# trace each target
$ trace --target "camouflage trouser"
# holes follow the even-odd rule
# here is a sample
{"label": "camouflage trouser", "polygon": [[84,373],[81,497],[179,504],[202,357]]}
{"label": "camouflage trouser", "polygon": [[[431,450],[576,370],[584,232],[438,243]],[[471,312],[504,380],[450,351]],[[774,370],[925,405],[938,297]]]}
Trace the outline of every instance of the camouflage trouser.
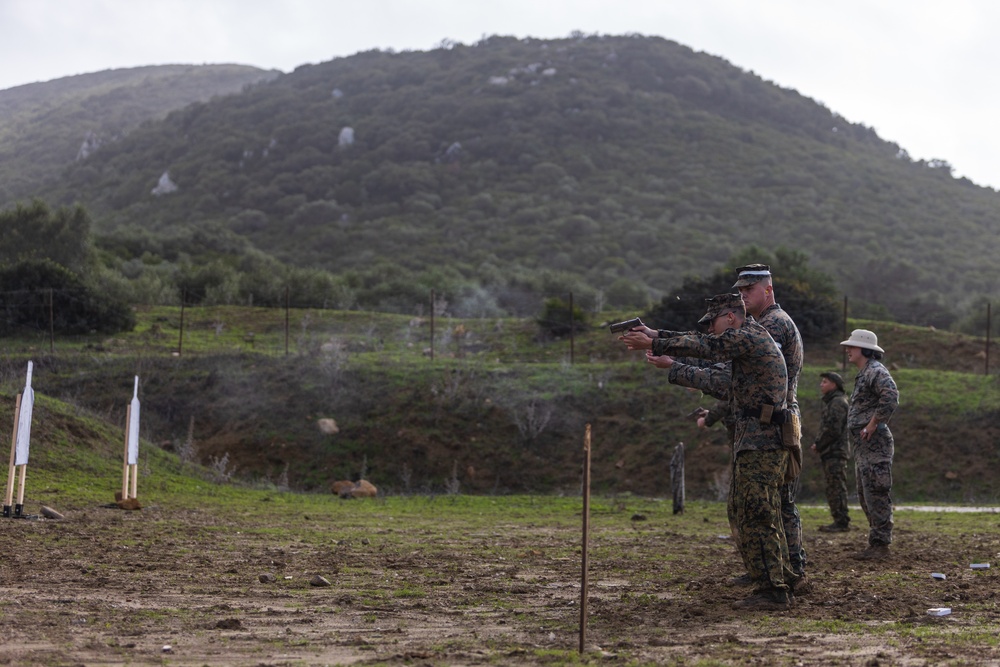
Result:
{"label": "camouflage trouser", "polygon": [[893,437],[887,426],[881,425],[867,442],[860,440],[861,429],[852,430],[851,434],[856,466],[857,488],[861,507],[867,517],[869,525],[869,545],[889,545],[892,541],[893,517],[893,507],[891,498]]}
{"label": "camouflage trouser", "polygon": [[822,463],[826,484],[826,495],[834,523],[840,526],[848,526],[850,522],[848,506],[847,475],[847,463],[846,459],[835,457],[822,458]]}
{"label": "camouflage trouser", "polygon": [[746,450],[738,453],[735,464],[735,480],[733,486],[734,506],[741,554],[744,558],[750,576],[759,589],[786,588],[796,577],[789,567],[788,548],[780,516],[781,501],[780,490],[789,455],[787,449],[772,451]]}
{"label": "camouflage trouser", "polygon": [[[801,519],[795,503],[796,490],[800,482],[797,478],[794,482],[782,485],[780,489],[781,509],[781,520],[789,553],[789,566],[796,575],[800,576],[805,573],[806,553],[802,544],[802,536]],[[745,566],[749,569],[746,557],[742,551],[738,538],[738,530],[736,520],[736,508],[733,492],[735,477],[735,464],[731,478],[730,491],[727,500],[727,513],[732,533]]]}
{"label": "camouflage trouser", "polygon": [[727,499],[727,515],[734,544],[748,572],[749,572],[749,565],[746,557],[743,552],[742,545],[739,538],[739,530],[737,520],[736,495],[736,462],[733,461],[731,467],[730,481]]}
{"label": "camouflage trouser", "polygon": [[806,554],[802,544],[802,534],[801,519],[795,503],[795,498],[800,478],[796,478],[793,482],[782,485],[780,489],[781,507],[781,517],[789,553],[789,564],[792,570],[798,575],[803,575],[806,562]]}

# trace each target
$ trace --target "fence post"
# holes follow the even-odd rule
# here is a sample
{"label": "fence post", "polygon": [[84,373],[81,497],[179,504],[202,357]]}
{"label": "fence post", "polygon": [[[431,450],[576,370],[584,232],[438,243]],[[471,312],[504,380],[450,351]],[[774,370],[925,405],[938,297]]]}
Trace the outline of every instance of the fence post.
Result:
{"label": "fence post", "polygon": [[430,295],[430,358],[433,362],[434,356],[435,319],[435,290],[432,289]]}
{"label": "fence post", "polygon": [[991,317],[991,303],[987,301],[987,312],[986,325],[987,329],[986,336],[985,363],[985,375],[989,375],[990,337],[991,339],[991,326],[992,322]]}
{"label": "fence post", "polygon": [[184,313],[186,297],[186,291],[182,291],[182,295],[180,317],[178,348],[177,352],[178,356],[182,356],[182,350],[184,327]]}
{"label": "fence post", "polygon": [[287,357],[289,353],[289,311],[290,305],[289,288],[286,284],[285,295],[285,356]]}
{"label": "fence post", "polygon": [[[848,326],[848,296],[844,295],[843,316],[843,340],[849,340],[849,335],[847,330]],[[847,365],[847,356],[846,347],[842,347],[842,372],[846,371]]]}
{"label": "fence post", "polygon": [[49,313],[50,335],[50,354],[54,353],[54,308],[53,303],[54,299],[53,294],[53,289],[49,288],[48,292],[49,300]]}
{"label": "fence post", "polygon": [[572,290],[569,294],[569,313],[570,335],[570,364],[573,365],[574,361],[575,332],[575,328],[573,306],[573,293]]}
{"label": "fence post", "polygon": [[673,514],[683,513],[685,501],[685,472],[684,468],[685,460],[684,442],[679,442],[674,449],[669,466],[670,470],[670,476],[673,498]]}

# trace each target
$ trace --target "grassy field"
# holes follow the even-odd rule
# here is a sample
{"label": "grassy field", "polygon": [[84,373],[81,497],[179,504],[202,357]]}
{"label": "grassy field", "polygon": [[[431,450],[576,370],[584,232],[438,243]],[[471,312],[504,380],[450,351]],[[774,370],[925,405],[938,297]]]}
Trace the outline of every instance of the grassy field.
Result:
{"label": "grassy field", "polygon": [[[691,500],[680,515],[663,496],[600,492],[591,498],[585,651],[580,652],[583,505],[580,484],[582,442],[566,454],[576,467],[577,485],[560,495],[399,493],[368,500],[342,500],[328,493],[299,493],[272,482],[228,484],[219,470],[186,462],[146,440],[140,445],[139,511],[123,511],[111,502],[121,483],[122,428],[104,415],[41,394],[36,401],[25,510],[36,515],[44,504],[64,514],[64,520],[2,520],[6,558],[0,560],[0,616],[6,629],[0,664],[23,665],[508,665],[722,665],[995,664],[1000,658],[996,569],[974,570],[970,565],[1000,560],[1000,514],[897,511],[892,560],[868,564],[848,558],[867,543],[864,530],[830,536],[815,529],[830,520],[822,506],[801,507],[813,590],[789,611],[769,614],[736,612],[730,606],[749,592],[728,583],[740,570],[722,503]],[[13,399],[3,396],[0,414],[12,414]],[[949,607],[947,616],[928,615],[929,608]],[[853,511],[856,527],[865,519]]]}

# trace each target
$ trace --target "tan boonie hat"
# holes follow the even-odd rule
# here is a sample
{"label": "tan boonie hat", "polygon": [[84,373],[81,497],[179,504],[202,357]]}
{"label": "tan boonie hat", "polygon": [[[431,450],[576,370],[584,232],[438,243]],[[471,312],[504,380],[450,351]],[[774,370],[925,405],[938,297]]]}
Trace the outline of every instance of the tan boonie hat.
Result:
{"label": "tan boonie hat", "polygon": [[853,330],[849,339],[840,343],[841,345],[869,349],[882,353],[884,353],[883,348],[879,347],[876,334],[871,331],[862,329]]}
{"label": "tan boonie hat", "polygon": [[825,378],[832,382],[837,386],[840,391],[844,391],[844,383],[843,379],[841,375],[835,372],[824,372],[820,373],[820,377]]}
{"label": "tan boonie hat", "polygon": [[707,309],[706,313],[698,322],[698,324],[706,324],[723,314],[730,312],[738,312],[745,318],[745,307],[741,295],[737,294],[720,294],[706,299]]}
{"label": "tan boonie hat", "polygon": [[765,264],[750,264],[736,269],[738,276],[737,282],[732,286],[735,288],[746,287],[754,284],[765,277],[771,276],[769,266]]}

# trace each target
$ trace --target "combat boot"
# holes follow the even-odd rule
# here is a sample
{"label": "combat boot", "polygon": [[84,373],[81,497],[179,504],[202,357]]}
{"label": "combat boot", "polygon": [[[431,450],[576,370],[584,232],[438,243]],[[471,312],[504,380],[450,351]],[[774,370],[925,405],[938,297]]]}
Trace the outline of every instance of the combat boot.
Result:
{"label": "combat boot", "polygon": [[754,582],[750,575],[745,573],[745,574],[729,579],[727,583],[732,586],[750,586],[754,584]]}
{"label": "combat boot", "polygon": [[813,588],[811,580],[803,573],[792,581],[791,582],[787,582],[794,596],[806,596],[813,592]]}
{"label": "combat boot", "polygon": [[871,545],[864,550],[851,556],[854,560],[887,560],[890,556],[889,545]]}
{"label": "combat boot", "polygon": [[831,533],[846,532],[850,531],[849,524],[845,524],[833,523],[834,524],[820,526],[818,531]]}
{"label": "combat boot", "polygon": [[793,596],[791,592],[785,589],[771,589],[756,592],[750,596],[742,600],[733,603],[732,608],[736,610],[761,611],[786,611],[792,608],[793,600]]}

